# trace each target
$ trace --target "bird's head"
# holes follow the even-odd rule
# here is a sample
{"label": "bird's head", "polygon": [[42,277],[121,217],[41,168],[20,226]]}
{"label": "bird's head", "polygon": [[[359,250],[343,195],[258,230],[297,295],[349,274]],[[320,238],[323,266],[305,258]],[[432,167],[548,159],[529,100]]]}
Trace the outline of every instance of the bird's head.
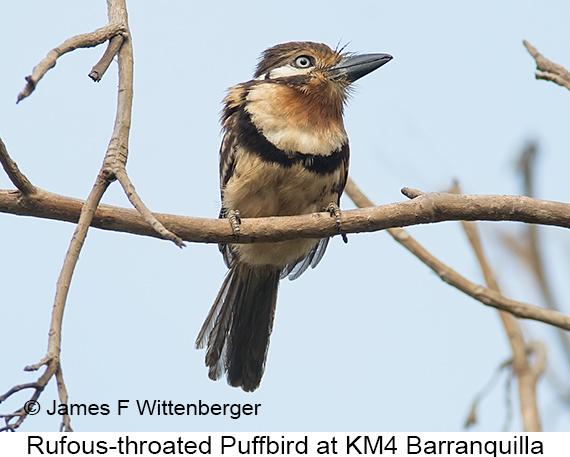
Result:
{"label": "bird's head", "polygon": [[254,79],[230,88],[222,115],[222,125],[227,128],[232,115],[242,106],[248,112],[257,128],[269,136],[272,132],[279,137],[286,128],[295,128],[302,132],[321,132],[323,136],[332,136],[337,139],[346,137],[342,119],[344,105],[352,83],[390,61],[393,57],[388,54],[355,54],[334,50],[325,44],[310,42],[290,42],[271,47],[263,52],[254,74]]}
{"label": "bird's head", "polygon": [[290,42],[274,46],[264,51],[254,74],[255,79],[265,79],[292,78],[293,85],[299,85],[300,80],[308,83],[313,79],[321,79],[342,86],[347,87],[353,82],[389,62],[393,57],[388,54],[365,54],[361,55],[339,52],[322,43],[306,42]]}
{"label": "bird's head", "polygon": [[354,54],[337,51],[324,44],[312,42],[289,42],[271,47],[263,52],[254,75],[254,81],[261,81],[275,84],[283,89],[287,88],[290,90],[280,90],[274,85],[274,95],[281,99],[284,105],[295,111],[319,118],[327,117],[341,118],[350,85],[355,81],[390,61],[393,57],[388,54]]}

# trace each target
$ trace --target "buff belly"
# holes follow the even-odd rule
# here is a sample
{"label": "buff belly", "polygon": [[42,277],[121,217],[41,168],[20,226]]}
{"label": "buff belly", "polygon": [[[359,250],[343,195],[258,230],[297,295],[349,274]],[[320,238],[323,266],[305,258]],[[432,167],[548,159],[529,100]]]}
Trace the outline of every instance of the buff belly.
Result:
{"label": "buff belly", "polygon": [[[287,168],[264,160],[252,154],[244,153],[236,163],[236,168],[223,193],[223,205],[226,211],[238,210],[242,218],[299,215],[323,211],[331,203],[337,203],[338,187],[340,180],[340,171],[329,174],[318,174],[307,170],[299,163]],[[319,240],[315,239],[299,239],[273,243],[233,244],[231,249],[241,262],[253,265],[271,265],[281,268],[306,256]]]}

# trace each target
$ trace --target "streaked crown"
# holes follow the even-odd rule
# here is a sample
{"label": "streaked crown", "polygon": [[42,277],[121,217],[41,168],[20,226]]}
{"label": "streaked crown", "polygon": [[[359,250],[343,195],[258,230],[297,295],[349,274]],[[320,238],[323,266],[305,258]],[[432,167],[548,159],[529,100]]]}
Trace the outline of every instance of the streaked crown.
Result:
{"label": "streaked crown", "polygon": [[266,77],[267,79],[271,79],[275,77],[298,74],[306,74],[312,71],[331,67],[341,61],[344,56],[340,52],[333,50],[325,44],[312,42],[289,42],[274,46],[264,51],[254,74],[254,78]]}

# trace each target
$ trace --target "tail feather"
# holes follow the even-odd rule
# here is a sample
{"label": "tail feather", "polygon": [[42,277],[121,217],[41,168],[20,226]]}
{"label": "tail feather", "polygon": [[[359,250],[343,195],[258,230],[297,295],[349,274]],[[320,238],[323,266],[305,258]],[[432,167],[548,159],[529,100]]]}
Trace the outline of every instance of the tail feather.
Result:
{"label": "tail feather", "polygon": [[225,279],[213,305],[206,319],[196,340],[195,345],[197,349],[203,349],[207,343],[206,364],[209,368],[209,377],[214,380],[218,379],[223,375],[226,343],[225,344],[232,313],[231,306],[227,305],[235,299],[232,296],[228,297],[228,294],[235,295],[235,288],[231,288],[234,270],[231,269]]}
{"label": "tail feather", "polygon": [[259,386],[264,371],[270,336],[273,324],[280,270],[270,267],[255,267],[237,263],[232,266],[227,276],[197,339],[196,344],[198,348],[203,347],[207,338],[206,364],[209,368],[209,377],[215,380],[220,378],[224,370],[227,372],[227,379],[229,384],[247,391],[253,391]]}

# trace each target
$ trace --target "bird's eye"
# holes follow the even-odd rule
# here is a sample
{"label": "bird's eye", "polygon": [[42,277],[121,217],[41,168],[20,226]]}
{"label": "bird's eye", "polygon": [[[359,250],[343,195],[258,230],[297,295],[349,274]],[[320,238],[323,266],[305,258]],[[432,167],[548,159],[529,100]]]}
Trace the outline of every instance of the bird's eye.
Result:
{"label": "bird's eye", "polygon": [[314,65],[314,59],[308,56],[299,56],[294,60],[293,65],[294,66],[298,68],[303,68],[301,69],[308,68]]}

